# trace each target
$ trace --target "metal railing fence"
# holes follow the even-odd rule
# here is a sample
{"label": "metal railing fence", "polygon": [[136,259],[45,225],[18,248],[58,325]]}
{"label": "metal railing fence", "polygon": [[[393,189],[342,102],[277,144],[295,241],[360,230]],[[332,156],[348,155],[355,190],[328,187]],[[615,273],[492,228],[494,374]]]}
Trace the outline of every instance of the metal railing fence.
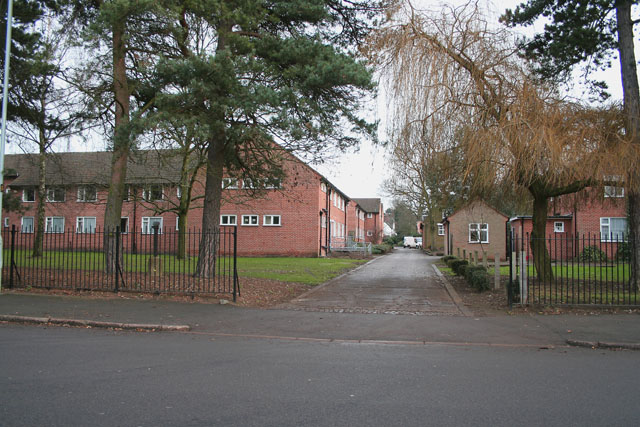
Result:
{"label": "metal railing fence", "polygon": [[[508,247],[510,278],[508,292],[509,304],[551,305],[549,306],[570,305],[640,306],[639,290],[631,283],[630,252],[629,246],[624,236],[583,235],[579,236],[550,236],[543,238],[534,238],[527,234],[523,236],[511,234]],[[546,252],[536,261],[532,247],[546,248]]]}
{"label": "metal railing fence", "polygon": [[[124,291],[197,295],[224,293],[233,294],[234,301],[239,292],[236,263],[237,257],[237,231],[235,227],[221,227],[214,232],[205,234],[198,230],[189,230],[182,232],[166,228],[161,230],[157,227],[147,231],[135,230],[123,232],[118,229],[107,233],[103,230],[93,229],[83,233],[70,229],[54,233],[43,233],[42,254],[34,255],[35,232],[19,230],[14,227],[2,230],[4,246],[2,282],[7,287],[83,290]],[[206,260],[199,260],[200,244],[205,237],[216,257]],[[115,239],[115,254],[105,255],[105,243],[107,239]],[[110,258],[113,264],[110,269],[107,263]],[[206,262],[208,269],[200,268]]]}

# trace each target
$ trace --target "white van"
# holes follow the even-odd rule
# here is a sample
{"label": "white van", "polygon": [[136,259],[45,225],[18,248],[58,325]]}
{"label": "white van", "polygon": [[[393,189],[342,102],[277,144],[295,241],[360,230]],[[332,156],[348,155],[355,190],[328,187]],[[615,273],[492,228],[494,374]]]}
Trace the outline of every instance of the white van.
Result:
{"label": "white van", "polygon": [[415,248],[417,247],[417,243],[415,238],[411,236],[406,236],[404,237],[403,246],[405,248]]}

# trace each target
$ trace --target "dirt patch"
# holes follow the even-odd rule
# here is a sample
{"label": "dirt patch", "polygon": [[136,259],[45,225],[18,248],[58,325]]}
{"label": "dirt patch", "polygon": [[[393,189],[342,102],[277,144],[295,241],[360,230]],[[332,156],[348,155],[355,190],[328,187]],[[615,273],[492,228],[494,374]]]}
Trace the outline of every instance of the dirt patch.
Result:
{"label": "dirt patch", "polygon": [[[240,294],[237,298],[235,305],[247,307],[255,307],[266,308],[273,307],[291,300],[312,288],[311,286],[298,283],[284,282],[273,280],[254,278],[240,278]],[[23,293],[47,295],[56,295],[79,296],[86,298],[115,299],[151,299],[173,301],[218,304],[223,300],[233,303],[233,298],[231,294],[214,294],[210,296],[205,296],[165,293],[159,294],[128,291],[121,292],[65,289],[18,288],[8,290],[4,287],[2,292],[11,293]]]}

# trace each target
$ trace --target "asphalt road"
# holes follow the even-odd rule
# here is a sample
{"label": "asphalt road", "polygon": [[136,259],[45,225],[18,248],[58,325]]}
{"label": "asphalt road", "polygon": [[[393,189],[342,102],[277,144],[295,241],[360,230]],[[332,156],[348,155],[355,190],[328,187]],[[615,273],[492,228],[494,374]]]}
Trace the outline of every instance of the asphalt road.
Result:
{"label": "asphalt road", "polygon": [[639,425],[638,394],[640,352],[591,350],[576,348],[539,349],[528,347],[500,347],[444,345],[385,345],[216,337],[203,333],[128,333],[102,330],[11,325],[0,325],[0,348],[3,356],[0,371],[0,426],[155,426],[159,425],[200,426],[222,425],[261,426],[480,425]]}

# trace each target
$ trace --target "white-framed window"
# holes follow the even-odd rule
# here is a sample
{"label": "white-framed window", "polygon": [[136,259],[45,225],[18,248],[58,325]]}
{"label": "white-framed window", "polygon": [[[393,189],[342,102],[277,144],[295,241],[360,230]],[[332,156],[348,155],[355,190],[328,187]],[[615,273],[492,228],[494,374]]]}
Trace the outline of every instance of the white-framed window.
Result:
{"label": "white-framed window", "polygon": [[176,221],[175,230],[178,231],[179,231],[179,216],[176,216]]}
{"label": "white-framed window", "polygon": [[327,187],[326,183],[322,182],[320,187],[322,192],[327,192]]}
{"label": "white-framed window", "polygon": [[46,201],[49,202],[64,202],[66,193],[64,188],[62,187],[51,187],[46,189]]}
{"label": "white-framed window", "polygon": [[488,227],[488,223],[469,223],[469,243],[489,243]]}
{"label": "white-framed window", "polygon": [[279,215],[264,215],[263,218],[263,226],[281,226],[281,216]]}
{"label": "white-framed window", "polygon": [[373,217],[373,214],[371,213],[367,213],[366,215],[366,219],[367,218],[369,219]]}
{"label": "white-framed window", "polygon": [[9,219],[10,218],[6,217],[4,219],[4,227],[9,227]]}
{"label": "white-framed window", "polygon": [[161,234],[163,226],[163,217],[142,217],[142,225],[141,230],[142,234],[154,234],[154,228],[158,226],[158,233]]}
{"label": "white-framed window", "polygon": [[21,232],[24,233],[33,233],[34,231],[34,217],[22,217],[21,222]]}
{"label": "white-framed window", "polygon": [[438,230],[438,235],[440,236],[444,236],[445,234],[445,229],[444,224],[437,224]]}
{"label": "white-framed window", "polygon": [[124,189],[123,196],[123,201],[129,201],[130,199],[131,191],[131,187],[130,185],[126,185]]}
{"label": "white-framed window", "polygon": [[234,178],[223,178],[222,181],[222,188],[225,189],[238,189],[238,179]]}
{"label": "white-framed window", "polygon": [[259,187],[259,183],[256,182],[256,180],[249,178],[244,178],[242,182],[242,187],[245,189],[255,189]]}
{"label": "white-framed window", "polygon": [[614,186],[604,186],[604,197],[607,198],[623,198],[624,196],[624,187]]}
{"label": "white-framed window", "polygon": [[163,200],[164,197],[163,192],[163,186],[159,184],[155,184],[153,185],[145,186],[142,191],[142,196],[143,200],[149,202]]}
{"label": "white-framed window", "polygon": [[366,235],[369,237],[373,236],[373,231],[371,230],[367,230]]}
{"label": "white-framed window", "polygon": [[330,235],[333,237],[337,236],[336,235],[336,231],[335,222],[334,220],[330,220]]}
{"label": "white-framed window", "polygon": [[93,202],[97,201],[97,188],[91,185],[82,186],[78,187],[77,196],[77,202]]}
{"label": "white-framed window", "polygon": [[555,221],[554,224],[554,233],[564,233],[564,222],[560,221]]}
{"label": "white-framed window", "polygon": [[120,226],[120,232],[124,234],[127,234],[129,231],[129,218],[127,217],[121,217]]}
{"label": "white-framed window", "polygon": [[46,217],[45,222],[45,233],[64,233],[64,227],[65,217]]}
{"label": "white-framed window", "polygon": [[259,224],[259,219],[258,215],[242,215],[242,225],[245,226],[258,226]]}
{"label": "white-framed window", "polygon": [[326,216],[322,216],[321,219],[321,226],[322,228],[326,228],[327,226],[327,218]]}
{"label": "white-framed window", "polygon": [[33,187],[28,187],[23,189],[22,200],[24,202],[35,202],[36,192],[35,188]]}
{"label": "white-framed window", "polygon": [[627,219],[623,217],[600,217],[600,225],[601,241],[605,242],[616,241],[626,241],[627,231]]}
{"label": "white-framed window", "polygon": [[181,199],[182,195],[182,190],[181,186],[178,185],[176,188],[176,193],[177,199]]}
{"label": "white-framed window", "polygon": [[76,233],[81,234],[94,234],[96,229],[96,217],[77,217],[76,222]]}
{"label": "white-framed window", "polygon": [[236,226],[237,224],[237,216],[235,215],[230,215],[226,214],[220,216],[220,225],[223,226]]}

